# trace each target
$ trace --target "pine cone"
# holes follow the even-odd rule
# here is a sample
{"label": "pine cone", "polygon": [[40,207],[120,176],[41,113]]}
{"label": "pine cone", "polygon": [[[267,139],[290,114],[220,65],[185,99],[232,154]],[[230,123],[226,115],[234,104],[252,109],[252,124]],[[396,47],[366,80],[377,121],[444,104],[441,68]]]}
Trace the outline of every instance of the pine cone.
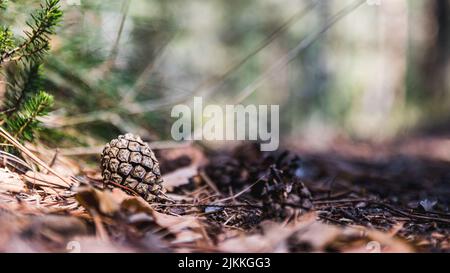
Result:
{"label": "pine cone", "polygon": [[153,152],[146,143],[142,141],[140,137],[135,136],[132,134],[120,135],[117,139],[110,140],[112,141],[105,146],[101,156],[101,167],[103,179],[106,186],[121,185],[134,191],[141,195],[146,201],[153,201],[163,190],[159,163]]}
{"label": "pine cone", "polygon": [[213,158],[209,164],[205,167],[205,171],[208,176],[214,181],[216,185],[222,192],[227,193],[229,192],[229,187],[236,191],[240,190],[244,186],[246,185],[248,174],[247,170],[243,164],[238,160],[230,156],[225,155],[221,155]]}
{"label": "pine cone", "polygon": [[303,211],[310,211],[313,207],[312,196],[309,190],[298,177],[290,178],[284,176],[282,172],[273,165],[270,169],[270,173],[266,182],[261,196],[267,217],[273,218],[271,217],[284,218],[290,216],[292,209],[300,209]]}

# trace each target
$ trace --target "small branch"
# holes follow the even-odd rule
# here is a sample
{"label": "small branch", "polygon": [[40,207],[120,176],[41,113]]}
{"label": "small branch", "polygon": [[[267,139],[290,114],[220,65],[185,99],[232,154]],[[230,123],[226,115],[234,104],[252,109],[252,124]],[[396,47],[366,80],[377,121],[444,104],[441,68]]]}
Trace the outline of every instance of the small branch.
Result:
{"label": "small branch", "polygon": [[[376,206],[381,207],[393,213],[401,216],[406,217],[412,220],[431,221],[439,222],[447,224],[450,224],[450,219],[448,218],[428,216],[426,215],[421,215],[414,213],[409,213],[385,203],[379,201],[360,198],[362,199],[344,199],[340,200],[318,201],[313,201],[313,205],[330,205],[354,203],[366,202],[367,204]],[[289,205],[294,205],[293,203]]]}
{"label": "small branch", "polygon": [[204,180],[209,187],[216,192],[216,194],[220,195],[221,193],[218,189],[217,187],[207,174],[206,174],[204,170],[201,170],[199,173],[200,177]]}
{"label": "small branch", "polygon": [[228,197],[217,201],[215,202],[224,202],[229,200],[233,200],[237,198],[249,190],[266,177],[266,175],[264,175],[261,177],[255,182],[251,185],[244,189],[240,192],[233,196]]}
{"label": "small branch", "polygon": [[202,207],[200,208],[209,207],[226,208],[230,208],[249,207],[262,209],[263,207],[259,205],[251,204],[237,204],[223,205],[213,204],[215,203],[207,204],[170,204],[154,203],[156,204],[151,204],[152,206],[171,207]]}
{"label": "small branch", "polygon": [[37,157],[28,149],[19,142],[13,137],[4,129],[0,126],[0,135],[8,141],[12,143],[12,144],[26,155],[29,157],[36,163],[60,179],[70,187],[72,186],[72,185],[71,181],[67,179],[54,170],[50,167],[44,162]]}

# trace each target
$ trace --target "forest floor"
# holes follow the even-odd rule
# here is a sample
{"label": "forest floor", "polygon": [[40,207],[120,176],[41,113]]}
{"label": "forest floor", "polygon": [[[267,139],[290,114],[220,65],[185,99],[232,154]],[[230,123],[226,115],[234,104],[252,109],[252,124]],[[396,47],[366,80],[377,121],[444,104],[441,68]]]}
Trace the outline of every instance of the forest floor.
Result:
{"label": "forest floor", "polygon": [[28,147],[36,156],[51,166],[54,171],[65,176],[71,183],[65,183],[50,173],[27,170],[27,162],[4,156],[0,166],[0,252],[294,252],[450,252],[450,142],[446,136],[421,136],[405,139],[398,143],[371,144],[337,140],[326,148],[316,149],[299,140],[277,152],[260,152],[258,145],[250,143],[244,144],[230,151],[208,151],[196,145],[156,151],[170,201],[149,204],[139,197],[128,194],[119,189],[101,191],[100,167],[84,163],[83,157],[74,158],[41,146]]}

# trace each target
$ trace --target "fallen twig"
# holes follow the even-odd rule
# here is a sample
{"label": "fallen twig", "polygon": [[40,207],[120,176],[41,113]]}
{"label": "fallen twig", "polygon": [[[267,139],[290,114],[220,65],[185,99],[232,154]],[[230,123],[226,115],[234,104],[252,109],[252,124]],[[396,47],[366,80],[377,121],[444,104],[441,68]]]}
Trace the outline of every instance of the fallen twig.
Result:
{"label": "fallen twig", "polygon": [[60,179],[70,187],[72,185],[71,181],[61,175],[50,167],[44,162],[34,155],[29,149],[24,146],[7,132],[7,131],[0,127],[0,135],[29,157],[36,163],[54,175]]}

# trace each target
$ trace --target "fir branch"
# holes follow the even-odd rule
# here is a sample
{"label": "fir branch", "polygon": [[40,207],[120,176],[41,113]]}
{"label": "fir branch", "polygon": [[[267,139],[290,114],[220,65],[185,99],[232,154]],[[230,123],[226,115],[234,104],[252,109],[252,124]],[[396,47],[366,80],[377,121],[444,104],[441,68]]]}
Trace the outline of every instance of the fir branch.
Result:
{"label": "fir branch", "polygon": [[9,82],[5,94],[5,98],[4,102],[2,106],[1,112],[11,113],[20,108],[23,102],[27,99],[32,96],[40,90],[41,90],[41,66],[35,63],[31,63],[29,64],[19,64],[7,70],[7,78]]}
{"label": "fir branch", "polygon": [[8,0],[0,0],[0,9],[6,10],[4,9],[6,9],[7,1]]}
{"label": "fir branch", "polygon": [[3,55],[14,47],[13,35],[9,28],[2,26],[0,26],[0,55]]}
{"label": "fir branch", "polygon": [[49,50],[49,45],[50,35],[55,34],[55,29],[62,17],[62,12],[59,5],[59,0],[46,0],[44,5],[41,4],[40,9],[31,15],[32,20],[26,23],[30,30],[31,31],[24,31],[26,38],[20,45],[0,55],[0,66],[5,63],[12,61],[19,61],[24,58],[28,60],[35,61],[42,59],[43,55]]}
{"label": "fir branch", "polygon": [[[21,43],[16,41],[20,41],[13,36],[8,27],[0,27],[0,68],[4,69],[6,82],[6,90],[4,97],[2,108],[0,110],[0,122],[13,136],[21,141],[33,141],[35,138],[35,133],[41,129],[41,123],[38,118],[47,115],[53,103],[53,97],[45,92],[41,91],[41,65],[44,54],[48,52],[49,48],[50,35],[55,34],[55,28],[59,22],[62,16],[62,12],[59,6],[59,0],[45,0],[44,4],[41,4],[40,8],[31,15],[31,20],[27,22],[29,29],[28,31],[24,31],[25,35]],[[0,8],[4,9],[6,1],[0,0]],[[9,63],[4,66],[1,65]]]}
{"label": "fir branch", "polygon": [[26,101],[21,109],[15,113],[5,121],[5,129],[11,133],[14,137],[23,141],[33,141],[35,137],[35,133],[40,127],[41,123],[37,118],[47,115],[50,109],[53,104],[53,97],[45,92],[41,91],[31,98]]}

